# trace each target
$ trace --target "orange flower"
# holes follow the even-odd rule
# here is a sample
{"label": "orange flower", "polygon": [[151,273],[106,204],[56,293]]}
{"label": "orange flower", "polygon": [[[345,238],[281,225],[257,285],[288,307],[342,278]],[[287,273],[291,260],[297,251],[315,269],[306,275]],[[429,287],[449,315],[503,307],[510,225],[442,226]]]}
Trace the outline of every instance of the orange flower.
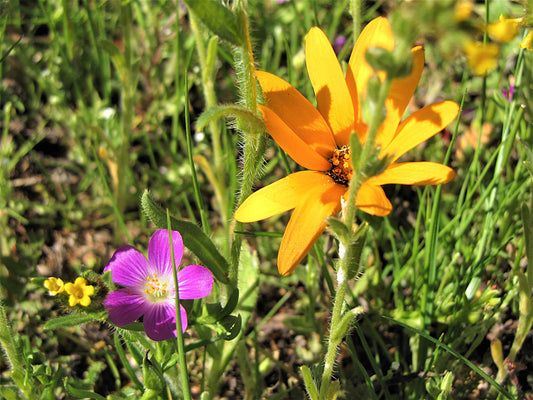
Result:
{"label": "orange flower", "polygon": [[[308,170],[294,173],[252,194],[236,211],[235,218],[242,222],[254,222],[294,209],[282,240],[278,256],[278,270],[283,275],[290,275],[325,229],[326,218],[341,211],[341,202],[348,199],[348,185],[352,174],[349,143],[351,132],[357,134],[361,143],[366,142],[367,126],[361,116],[361,105],[366,95],[367,82],[374,72],[365,60],[365,51],[371,47],[394,48],[394,39],[389,22],[384,18],[377,18],[370,22],[360,35],[351,54],[346,77],[325,34],[318,28],[312,28],[306,38],[305,48],[307,69],[317,100],[317,109],[293,87],[282,79],[266,72],[256,73],[264,94],[266,106],[259,106],[267,129],[276,142],[300,165]],[[415,66],[408,77],[394,81],[386,102],[387,115],[376,136],[376,145],[381,146],[381,156],[391,155],[391,163],[384,172],[365,181],[357,194],[356,206],[369,214],[384,216],[390,213],[392,207],[381,186],[385,184],[438,184],[450,181],[456,175],[449,167],[432,162],[397,163],[400,156],[437,133],[454,120],[458,112],[457,104],[450,101],[439,102],[420,109],[400,123],[401,118],[418,83],[424,64],[424,55],[422,47],[414,47],[412,51]]]}

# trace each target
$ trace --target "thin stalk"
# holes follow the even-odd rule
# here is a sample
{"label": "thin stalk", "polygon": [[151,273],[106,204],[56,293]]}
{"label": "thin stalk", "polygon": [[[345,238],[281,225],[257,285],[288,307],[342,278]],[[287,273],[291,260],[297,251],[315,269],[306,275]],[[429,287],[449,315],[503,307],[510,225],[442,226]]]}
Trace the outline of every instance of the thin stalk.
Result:
{"label": "thin stalk", "polygon": [[198,209],[199,210],[202,223],[202,229],[208,234],[210,234],[210,227],[208,217],[202,199],[196,173],[195,164],[193,158],[192,134],[191,133],[188,94],[188,86],[187,73],[184,76],[184,84],[186,97],[184,111],[185,115],[186,137],[188,159],[191,171],[191,177],[193,185],[193,190]]}
{"label": "thin stalk", "polygon": [[386,79],[380,86],[375,109],[369,122],[369,128],[365,143],[363,147],[362,152],[350,184],[348,201],[344,216],[344,221],[347,227],[351,227],[355,218],[356,209],[355,204],[357,193],[363,182],[367,177],[364,176],[364,169],[372,153],[376,151],[375,146],[375,140],[380,126],[385,117],[385,101],[387,97],[392,83],[390,79]]}
{"label": "thin stalk", "polygon": [[[206,176],[213,187],[220,211],[222,222],[228,236],[229,234],[229,222],[231,219],[231,210],[227,205],[228,201],[226,181],[226,169],[224,165],[224,155],[221,143],[221,139],[222,127],[218,119],[215,119],[208,124],[207,129],[210,135],[212,143],[214,168],[212,169],[208,166],[204,167]],[[218,101],[215,90],[215,65],[218,42],[218,38],[215,36],[210,38],[207,50],[204,41],[204,37],[202,29],[203,25],[198,20],[194,12],[189,12],[191,29],[195,37],[198,57],[202,73],[202,86],[206,110],[210,109],[216,106]]]}
{"label": "thin stalk", "polygon": [[[129,136],[132,129],[133,111],[133,95],[134,93],[132,67],[132,59],[133,55],[132,50],[132,14],[131,3],[125,3],[121,7],[120,21],[123,35],[124,55],[124,80],[122,84],[121,109],[122,107],[121,120],[121,138],[117,158],[117,178],[115,196],[115,201],[120,215],[123,215],[126,205],[126,197],[127,189],[126,185],[128,176],[127,172],[128,162]],[[118,226],[115,230],[115,241],[120,240]]]}
{"label": "thin stalk", "polygon": [[349,272],[354,266],[350,264],[355,259],[354,255],[361,251],[360,247],[364,244],[363,240],[353,241],[358,231],[352,228],[355,220],[356,207],[355,203],[357,192],[365,178],[364,173],[364,169],[373,152],[376,151],[375,146],[375,139],[380,126],[384,119],[385,115],[381,110],[385,110],[385,101],[388,95],[391,83],[391,79],[386,79],[380,87],[376,103],[376,107],[369,122],[369,128],[367,138],[350,183],[349,196],[346,209],[344,211],[344,222],[346,226],[350,228],[351,237],[348,243],[343,243],[346,250],[338,265],[337,280],[337,289],[334,300],[334,304],[330,324],[330,332],[319,396],[319,400],[324,400],[328,397],[328,392],[338,347],[344,335],[344,332],[339,332],[343,315],[344,301],[348,283]]}
{"label": "thin stalk", "polygon": [[361,13],[363,0],[350,0],[350,11],[352,18],[352,26],[354,38],[355,39],[358,37],[361,31],[362,19]]}
{"label": "thin stalk", "polygon": [[175,289],[175,302],[176,324],[177,342],[179,362],[183,396],[185,400],[190,400],[191,396],[185,356],[183,335],[182,332],[182,327],[179,298],[179,283],[177,273],[177,269],[175,261],[174,254],[172,234],[169,210],[167,208],[167,222],[169,239],[169,243],[172,263],[172,267]]}
{"label": "thin stalk", "polygon": [[[217,97],[215,92],[214,75],[214,65],[215,59],[213,52],[216,54],[216,43],[211,41],[207,49],[204,44],[202,32],[200,28],[202,25],[198,23],[197,18],[193,12],[189,13],[192,31],[196,40],[196,46],[202,73],[202,81],[204,97],[206,104],[206,110],[217,105]],[[224,169],[222,165],[223,159],[223,155],[220,138],[221,132],[221,126],[219,120],[215,119],[209,123],[208,127],[211,135],[216,177],[219,181],[223,177]],[[213,46],[211,43],[215,43]]]}

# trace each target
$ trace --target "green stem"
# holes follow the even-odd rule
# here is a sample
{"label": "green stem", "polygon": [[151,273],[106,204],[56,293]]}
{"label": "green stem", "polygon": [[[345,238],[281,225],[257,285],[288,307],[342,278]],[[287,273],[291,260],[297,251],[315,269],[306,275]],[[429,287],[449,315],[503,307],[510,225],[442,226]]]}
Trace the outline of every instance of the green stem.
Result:
{"label": "green stem", "polygon": [[[385,102],[389,93],[390,87],[392,83],[390,79],[385,79],[380,86],[377,99],[369,124],[368,133],[362,151],[360,158],[356,163],[354,173],[350,183],[348,200],[346,209],[344,215],[344,221],[347,227],[351,227],[355,219],[356,207],[355,205],[357,193],[363,182],[369,177],[365,175],[365,167],[375,149],[375,140],[380,126],[386,115]],[[353,235],[353,229],[350,230]]]}
{"label": "green stem", "polygon": [[361,248],[364,244],[364,240],[356,240],[357,230],[353,229],[356,211],[355,203],[357,192],[365,179],[365,167],[375,149],[375,141],[379,128],[385,117],[385,101],[388,95],[391,83],[391,79],[386,79],[380,86],[373,113],[369,123],[368,135],[359,160],[355,163],[356,167],[350,185],[347,206],[344,212],[344,223],[348,227],[351,236],[346,243],[342,243],[345,248],[345,252],[339,263],[337,273],[337,289],[334,300],[327,351],[325,359],[324,369],[321,381],[319,400],[325,400],[328,396],[328,392],[338,347],[345,333],[340,331],[347,329],[341,322],[343,318],[343,312],[345,296],[348,284],[349,271],[358,267],[350,264],[358,259],[355,254],[361,254]]}
{"label": "green stem", "polygon": [[[257,97],[254,60],[249,33],[247,13],[245,1],[238,1],[235,7],[235,11],[240,19],[243,44],[234,50],[235,63],[237,74],[237,84],[240,90],[241,100],[244,106],[253,113],[257,112]],[[266,146],[266,136],[241,118],[237,118],[237,127],[243,133],[244,141],[243,168],[241,185],[236,204],[237,208],[252,192],[253,184],[260,166],[262,165],[263,156]],[[220,383],[220,377],[232,358],[243,335],[242,329],[235,339],[229,342],[225,342],[220,355],[214,359],[208,382],[209,397],[213,398]],[[229,293],[238,287],[238,272],[240,255],[242,243],[242,235],[235,235],[234,231],[243,230],[243,224],[233,220],[233,239],[231,247],[231,261],[228,275],[230,282],[228,286]]]}
{"label": "green stem", "polygon": [[[124,73],[122,85],[121,108],[122,108],[121,129],[121,138],[120,145],[117,156],[117,178],[115,196],[115,201],[120,215],[123,215],[126,206],[127,180],[127,176],[129,140],[129,136],[132,129],[133,109],[133,101],[134,89],[132,69],[132,14],[131,3],[126,3],[121,6],[121,10],[120,21],[123,33],[124,55]],[[115,229],[115,240],[120,241],[118,225]]]}
{"label": "green stem", "polygon": [[179,297],[179,284],[176,264],[175,261],[171,226],[169,210],[167,208],[167,222],[169,238],[169,243],[172,263],[172,267],[175,289],[175,302],[176,324],[177,342],[179,362],[183,396],[185,400],[191,400],[191,395],[187,370],[187,366],[185,356],[183,335],[182,332],[182,325],[180,308]]}
{"label": "green stem", "polygon": [[353,29],[354,40],[358,37],[361,31],[361,27],[362,21],[361,14],[362,4],[363,0],[350,0],[350,12],[352,16],[352,21],[353,21],[352,25]]}
{"label": "green stem", "polygon": [[[214,75],[214,64],[216,56],[217,41],[217,37],[212,37],[209,43],[207,50],[204,43],[202,33],[200,29],[201,25],[198,23],[197,18],[192,11],[190,15],[191,28],[195,37],[198,56],[202,72],[202,81],[204,96],[207,110],[217,105],[217,97],[215,92]],[[217,179],[221,180],[224,175],[223,160],[223,155],[220,136],[221,134],[221,126],[219,120],[216,119],[209,123],[209,131],[211,135],[214,158],[215,172]],[[220,210],[225,210],[222,204]]]}
{"label": "green stem", "polygon": [[[236,10],[241,20],[243,35],[243,45],[236,49],[235,53],[238,81],[242,101],[247,109],[253,112],[257,112],[257,97],[254,61],[249,32],[247,15],[244,2],[241,2],[241,7]],[[241,118],[237,118],[237,125],[244,135],[244,147],[242,180],[236,206],[238,207],[252,192],[253,184],[260,166],[261,166],[266,145],[266,138],[262,132],[257,132],[254,127]],[[242,240],[242,235],[236,235],[233,240],[231,254],[231,262],[229,274],[230,284],[236,287],[238,278],[238,266]],[[239,222],[235,222],[234,230],[243,230],[243,224]]]}
{"label": "green stem", "polygon": [[[218,37],[214,36],[210,38],[207,48],[204,43],[204,37],[202,30],[203,25],[199,23],[195,14],[190,12],[190,16],[191,28],[195,37],[198,56],[200,65],[202,71],[202,85],[206,110],[213,108],[217,105],[217,98],[215,90],[215,65],[218,42]],[[229,229],[228,222],[231,218],[228,214],[226,186],[225,183],[225,177],[226,169],[224,165],[224,155],[221,143],[221,137],[222,129],[219,119],[214,119],[208,125],[208,131],[212,140],[214,172],[214,179],[209,179],[214,189],[216,199],[218,203],[223,223],[226,230]]]}

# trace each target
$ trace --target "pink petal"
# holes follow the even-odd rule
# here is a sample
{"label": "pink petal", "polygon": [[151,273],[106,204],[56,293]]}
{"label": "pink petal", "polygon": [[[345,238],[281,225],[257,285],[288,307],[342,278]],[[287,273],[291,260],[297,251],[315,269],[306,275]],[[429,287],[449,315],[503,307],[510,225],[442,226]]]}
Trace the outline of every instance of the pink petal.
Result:
{"label": "pink petal", "polygon": [[212,291],[214,279],[212,274],[207,267],[196,265],[189,265],[178,272],[179,299],[196,299],[208,296]]}
{"label": "pink petal", "polygon": [[139,285],[150,273],[150,266],[142,253],[132,246],[127,245],[121,247],[116,251],[104,270],[104,272],[111,270],[113,282],[126,287],[133,287]]}
{"label": "pink petal", "polygon": [[[175,307],[173,300],[171,301],[154,305],[147,311],[144,317],[144,329],[149,338],[155,341],[167,340],[176,337],[176,330]],[[180,311],[182,326],[182,332],[186,331],[187,323],[187,317],[185,309],[180,304]]]}
{"label": "pink petal", "polygon": [[[148,258],[153,271],[160,275],[167,275],[172,274],[172,263],[170,255],[170,251],[168,230],[164,229],[155,231],[150,240],[148,248]],[[174,256],[177,269],[178,268],[182,259],[183,251],[183,242],[180,234],[176,231],[172,231],[172,237]]]}
{"label": "pink petal", "polygon": [[118,326],[123,326],[134,322],[142,316],[147,310],[149,306],[146,301],[143,295],[134,293],[130,288],[126,288],[117,290],[108,294],[104,302],[105,309],[108,311],[109,317],[112,323]]}

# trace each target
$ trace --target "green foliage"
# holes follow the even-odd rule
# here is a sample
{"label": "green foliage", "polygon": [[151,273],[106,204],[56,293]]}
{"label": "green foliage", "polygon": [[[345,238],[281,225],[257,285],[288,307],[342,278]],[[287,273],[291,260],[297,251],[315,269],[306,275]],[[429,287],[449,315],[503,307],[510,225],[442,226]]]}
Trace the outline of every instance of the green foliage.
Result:
{"label": "green foliage", "polygon": [[[120,328],[109,325],[101,302],[115,286],[102,271],[114,250],[127,243],[143,249],[155,227],[167,229],[167,208],[172,213],[171,226],[181,232],[186,248],[215,275],[217,285],[207,300],[183,302],[189,317],[184,350],[191,386],[199,397],[304,398],[303,382],[311,399],[320,397],[315,378],[322,374],[332,299],[335,295],[340,241],[354,253],[343,310],[365,309],[356,323],[355,310],[341,318],[342,329],[332,333],[341,343],[334,364],[335,381],[326,395],[349,399],[355,394],[372,399],[461,399],[476,391],[487,398],[517,398],[532,395],[521,374],[496,367],[489,356],[489,341],[502,340],[502,358],[533,369],[526,339],[533,323],[533,279],[532,188],[533,54],[516,46],[522,37],[500,47],[498,66],[485,77],[473,76],[461,47],[468,40],[483,40],[485,23],[505,17],[531,19],[531,6],[511,1],[475,2],[470,17],[459,22],[455,17],[457,1],[421,2],[362,2],[349,1],[293,0],[288,2],[196,0],[182,2],[40,0],[36,3],[15,1],[0,4],[0,261],[2,373],[0,377],[0,397],[8,399],[105,398],[183,398],[176,342],[155,343],[145,336],[142,320]],[[242,82],[256,68],[284,78],[313,103],[315,96],[305,67],[304,36],[313,25],[321,27],[333,43],[337,38],[339,59],[347,61],[361,25],[386,11],[398,41],[394,52],[371,49],[367,55],[376,68],[402,77],[411,67],[403,47],[423,42],[426,62],[419,87],[405,114],[444,98],[462,103],[458,121],[399,160],[446,162],[458,176],[443,188],[384,187],[394,209],[386,219],[357,213],[358,236],[351,242],[353,230],[338,216],[328,219],[329,228],[290,277],[279,277],[275,260],[289,213],[252,224],[240,225],[231,219],[245,179],[249,193],[299,169],[272,141],[248,145],[249,175],[244,176],[243,138],[249,134],[263,139],[264,124],[252,106],[261,99],[254,81]],[[70,309],[64,301],[48,296],[42,284],[49,275],[71,280],[83,275],[98,287],[90,307]],[[352,135],[352,162],[368,176],[380,173],[389,163],[375,151],[363,166],[356,165],[364,146]],[[377,76],[369,82],[373,108],[382,85]],[[381,112],[361,103],[364,118]],[[226,125],[219,120],[228,116],[236,121]],[[513,98],[501,92],[513,88]]]}
{"label": "green foliage", "polygon": [[[218,281],[224,283],[228,283],[227,276],[228,264],[224,257],[219,253],[214,244],[196,225],[187,221],[179,220],[171,217],[171,229],[176,230],[180,232],[183,240],[184,246],[193,252],[203,263],[208,268],[209,268]],[[160,207],[146,189],[141,198],[141,205],[145,213],[157,227],[163,229],[167,227],[166,214],[161,206]]]}
{"label": "green foliage", "polygon": [[241,25],[237,16],[227,8],[215,0],[184,0],[188,8],[197,15],[202,22],[215,34],[235,45],[241,45],[243,42],[243,35],[241,31]]}

